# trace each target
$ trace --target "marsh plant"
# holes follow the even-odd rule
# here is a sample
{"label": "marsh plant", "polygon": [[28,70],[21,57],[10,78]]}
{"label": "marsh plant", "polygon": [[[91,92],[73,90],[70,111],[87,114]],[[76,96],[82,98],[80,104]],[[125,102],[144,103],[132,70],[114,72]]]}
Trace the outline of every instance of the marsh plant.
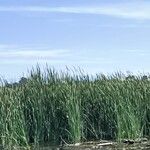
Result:
{"label": "marsh plant", "polygon": [[11,85],[8,86],[3,82],[0,88],[0,144],[5,147],[22,146],[29,148],[30,143],[31,144],[35,145],[43,143],[56,143],[58,144],[62,142],[71,143],[76,143],[93,139],[97,140],[101,139],[120,140],[126,138],[133,139],[143,137],[150,137],[150,81],[148,77],[138,76],[131,76],[125,77],[123,74],[119,73],[107,76],[102,74],[94,76],[91,76],[81,73],[77,75],[74,73],[70,74],[67,72],[57,72],[53,69],[47,67],[43,73],[39,67],[36,68],[31,70],[30,74],[23,84]]}

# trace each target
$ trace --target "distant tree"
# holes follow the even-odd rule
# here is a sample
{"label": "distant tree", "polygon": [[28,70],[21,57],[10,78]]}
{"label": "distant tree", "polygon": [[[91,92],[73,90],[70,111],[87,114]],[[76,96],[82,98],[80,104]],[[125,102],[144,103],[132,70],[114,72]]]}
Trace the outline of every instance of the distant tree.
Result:
{"label": "distant tree", "polygon": [[145,75],[144,74],[141,78],[141,80],[148,80],[148,77]]}
{"label": "distant tree", "polygon": [[11,83],[6,82],[5,85],[6,87],[10,88],[15,87],[19,85],[17,82]]}
{"label": "distant tree", "polygon": [[15,82],[11,84],[12,87],[16,87],[20,85],[16,82]]}
{"label": "distant tree", "polygon": [[18,81],[20,82],[7,83],[9,82],[5,81],[5,86],[11,88],[11,87],[15,87],[26,84],[27,82],[27,78],[23,77],[20,77],[22,78]]}
{"label": "distant tree", "polygon": [[9,88],[13,87],[11,86],[13,85],[7,82],[5,82],[5,86]]}
{"label": "distant tree", "polygon": [[27,82],[27,78],[23,77],[22,76],[19,82],[20,85],[26,84]]}
{"label": "distant tree", "polygon": [[126,80],[134,80],[135,78],[135,76],[133,75],[128,75],[126,78]]}

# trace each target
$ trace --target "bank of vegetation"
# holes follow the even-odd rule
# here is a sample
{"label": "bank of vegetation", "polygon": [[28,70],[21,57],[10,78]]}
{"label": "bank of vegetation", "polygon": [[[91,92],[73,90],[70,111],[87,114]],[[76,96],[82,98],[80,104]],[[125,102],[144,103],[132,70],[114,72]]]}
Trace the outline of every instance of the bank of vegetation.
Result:
{"label": "bank of vegetation", "polygon": [[37,145],[43,143],[54,143],[58,144],[63,143],[74,143],[91,140],[105,139],[116,140],[120,140],[125,138],[132,139],[143,137],[150,137],[150,77],[143,75],[133,76],[129,75],[128,77],[120,73],[115,73],[117,74],[107,76],[102,74],[93,76],[86,75],[78,71],[78,75],[73,71],[71,75],[67,72],[57,72],[53,69],[46,68],[44,72],[41,72],[40,68],[38,67],[32,70],[27,78],[23,78],[19,83],[9,84],[3,81],[0,90],[0,144],[6,147],[19,146],[23,146],[27,147],[31,144]]}

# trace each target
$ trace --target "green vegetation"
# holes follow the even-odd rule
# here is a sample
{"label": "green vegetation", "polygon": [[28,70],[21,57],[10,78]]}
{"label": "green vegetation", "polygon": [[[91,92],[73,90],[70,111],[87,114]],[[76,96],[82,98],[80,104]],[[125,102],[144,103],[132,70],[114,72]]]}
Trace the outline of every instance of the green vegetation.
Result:
{"label": "green vegetation", "polygon": [[46,68],[43,74],[38,66],[36,69],[31,71],[30,75],[27,79],[23,78],[18,84],[3,84],[0,88],[0,144],[8,148],[15,146],[22,146],[29,147],[29,144],[52,143],[58,143],[62,142],[73,143],[94,139],[108,139],[119,140],[125,138],[129,138],[150,137],[150,79],[146,76],[130,76],[126,77],[120,73],[114,75],[108,76],[101,74],[94,77],[80,73],[80,75],[59,72],[59,73],[52,69]]}

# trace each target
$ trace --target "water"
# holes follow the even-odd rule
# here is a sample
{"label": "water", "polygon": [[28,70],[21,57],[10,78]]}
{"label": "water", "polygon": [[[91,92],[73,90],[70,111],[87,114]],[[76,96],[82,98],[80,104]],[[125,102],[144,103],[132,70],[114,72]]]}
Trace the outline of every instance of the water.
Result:
{"label": "water", "polygon": [[47,146],[49,145],[42,146],[37,148],[37,147],[34,149],[39,150],[150,150],[150,141],[146,141],[148,142],[139,143],[129,144],[119,143],[121,144],[117,143],[114,142],[109,145],[110,144],[103,146],[99,145],[95,143],[88,144],[84,143],[86,144],[82,144],[77,146],[72,145],[60,147],[54,146]]}

